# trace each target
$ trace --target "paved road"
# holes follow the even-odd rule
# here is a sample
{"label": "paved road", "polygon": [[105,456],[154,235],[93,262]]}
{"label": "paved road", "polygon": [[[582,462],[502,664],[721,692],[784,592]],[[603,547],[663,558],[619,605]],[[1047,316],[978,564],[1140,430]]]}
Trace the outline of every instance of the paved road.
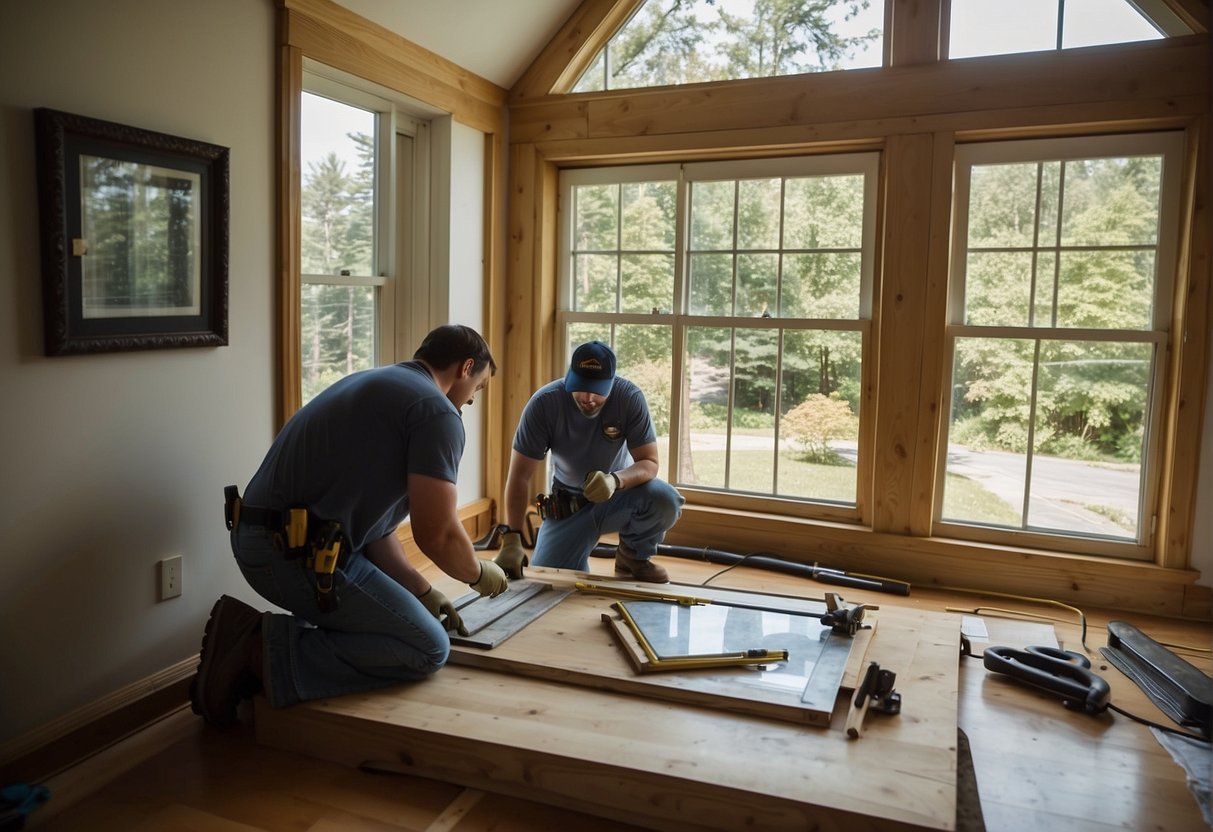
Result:
{"label": "paved road", "polygon": [[[1130,519],[1137,517],[1140,477],[1137,466],[1095,464],[1038,455],[1033,461],[1032,490],[1028,521],[1032,526],[1061,531],[1124,537],[1134,534],[1098,512],[1088,510],[1088,506],[1107,507]],[[950,446],[948,456],[948,471],[967,477],[1002,499],[1018,513],[1022,504],[1026,462],[1022,455],[1002,452],[975,452],[961,446]],[[731,446],[738,450],[771,450],[771,437],[734,435]],[[725,435],[696,433],[693,440],[693,448],[703,450],[724,450]],[[855,443],[835,443],[835,448],[842,456],[855,460]]]}

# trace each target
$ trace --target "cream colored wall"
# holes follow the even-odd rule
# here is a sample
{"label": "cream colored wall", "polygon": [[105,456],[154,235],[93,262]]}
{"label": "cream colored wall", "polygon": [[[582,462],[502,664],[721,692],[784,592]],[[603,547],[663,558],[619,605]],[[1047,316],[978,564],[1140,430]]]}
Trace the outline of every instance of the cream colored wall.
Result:
{"label": "cream colored wall", "polygon": [[[204,3],[166,3],[159,0],[0,0],[0,361],[0,436],[5,436],[0,521],[4,559],[0,594],[0,744],[196,654],[209,607],[222,592],[253,600],[232,559],[221,517],[223,485],[247,481],[273,435],[274,275],[274,6],[271,0],[210,0]],[[231,149],[230,346],[48,358],[42,352],[39,241],[32,108],[46,107],[226,146]],[[157,560],[171,554],[184,555],[183,596],[157,603]]]}

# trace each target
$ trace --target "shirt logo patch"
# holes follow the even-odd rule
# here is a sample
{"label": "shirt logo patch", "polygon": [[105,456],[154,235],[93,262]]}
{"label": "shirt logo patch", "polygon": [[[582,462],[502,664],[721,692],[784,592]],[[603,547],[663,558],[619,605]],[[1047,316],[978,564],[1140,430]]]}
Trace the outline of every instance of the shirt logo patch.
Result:
{"label": "shirt logo patch", "polygon": [[621,426],[614,424],[604,424],[602,428],[602,434],[608,441],[617,441],[621,439],[623,435],[623,432]]}

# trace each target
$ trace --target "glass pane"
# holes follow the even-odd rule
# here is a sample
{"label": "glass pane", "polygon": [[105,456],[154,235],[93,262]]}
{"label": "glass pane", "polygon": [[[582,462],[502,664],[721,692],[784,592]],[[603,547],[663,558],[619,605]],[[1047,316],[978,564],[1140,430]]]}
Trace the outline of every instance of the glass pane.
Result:
{"label": "glass pane", "polygon": [[738,283],[736,315],[747,317],[769,317],[775,315],[777,303],[777,289],[779,258],[778,254],[740,254],[738,258]]}
{"label": "glass pane", "polygon": [[653,254],[649,255],[631,254],[621,257],[622,281],[621,311],[625,313],[667,314],[673,311],[674,259],[672,254]]}
{"label": "glass pane", "polygon": [[1057,327],[1073,327],[1144,330],[1151,328],[1154,287],[1154,251],[1104,251],[1065,252],[1061,253],[1057,305]]}
{"label": "glass pane", "polygon": [[303,274],[334,276],[344,274],[368,276],[375,274],[374,202],[375,198],[375,113],[305,92],[301,104],[302,217],[301,240],[301,260]]}
{"label": "glass pane", "polygon": [[1064,341],[1045,341],[1042,346],[1035,427],[1028,522],[1033,528],[1135,539],[1138,530],[1143,445],[1153,349],[1147,344]]}
{"label": "glass pane", "polygon": [[[645,394],[660,445],[663,451],[668,445],[672,407],[671,381],[673,376],[672,353],[672,328],[668,325],[632,325],[617,326],[614,348],[617,358],[617,372],[638,386]],[[665,467],[668,457],[663,454],[659,462]]]}
{"label": "glass pane", "polygon": [[784,334],[780,391],[779,456],[777,492],[781,496],[798,497],[854,504],[856,497],[856,468],[859,404],[861,396],[861,371],[862,337],[860,333],[838,332],[788,331]]}
{"label": "glass pane", "polygon": [[690,315],[728,315],[732,313],[733,277],[733,256],[726,254],[692,254],[689,259],[690,305]]}
{"label": "glass pane", "polygon": [[728,409],[730,397],[732,366],[731,330],[726,328],[691,327],[687,332],[688,359],[684,369],[687,379],[687,424],[684,433],[688,445],[680,455],[681,466],[678,476],[679,483],[712,487],[725,487],[725,452],[728,435]]}
{"label": "glass pane", "polygon": [[677,190],[675,181],[661,182],[627,183],[622,186],[622,223],[621,246],[624,250],[639,251],[653,250],[673,252],[675,236],[675,218],[677,203]]}
{"label": "glass pane", "polygon": [[[607,89],[617,89],[681,84],[879,66],[882,62],[883,3],[830,0],[801,4],[720,3],[715,0],[647,0],[609,43],[605,50],[608,66]],[[603,67],[600,54],[577,83],[575,93],[600,89]]]}
{"label": "glass pane", "polygon": [[979,338],[956,339],[942,519],[954,521],[1020,527],[1027,470],[1027,442],[1036,342],[1022,339]]}
{"label": "glass pane", "polygon": [[859,319],[861,288],[861,254],[856,252],[836,254],[793,254],[784,256],[779,314],[783,317],[795,317],[833,319]]}
{"label": "glass pane", "polygon": [[1056,43],[1058,0],[1018,0],[1014,3],[1003,0],[951,0],[949,54],[952,59],[981,55],[1005,54],[1055,49]]}
{"label": "glass pane", "polygon": [[974,166],[971,171],[969,211],[968,216],[968,245],[972,248],[1025,248],[1035,245],[1037,190],[1040,175],[1039,164],[1029,163]]}
{"label": "glass pane", "polygon": [[301,286],[302,313],[301,328],[302,398],[304,404],[335,381],[348,374],[374,366],[376,287],[321,284],[309,284]]}
{"label": "glass pane", "polygon": [[738,249],[775,249],[779,246],[780,224],[781,179],[763,179],[759,180],[743,180],[738,183]]}
{"label": "glass pane", "polygon": [[1065,0],[1062,45],[1066,48],[1133,41],[1160,39],[1164,36],[1125,0]]}
{"label": "glass pane", "polygon": [[573,250],[577,252],[594,251],[615,251],[618,246],[618,203],[619,187],[615,185],[590,185],[574,187],[574,227]]}
{"label": "glass pane", "polygon": [[612,330],[610,324],[578,323],[571,323],[568,328],[569,342],[566,355],[562,359],[561,363],[567,370],[567,365],[571,358],[573,350],[582,343],[596,340],[610,345],[612,341]]}
{"label": "glass pane", "polygon": [[731,181],[718,182],[693,182],[691,188],[691,227],[689,248],[693,251],[728,250],[733,249],[734,199],[735,182]]}
{"label": "glass pane", "polygon": [[735,334],[734,377],[734,399],[730,430],[731,436],[728,487],[737,490],[768,494],[774,493],[774,417],[777,394],[778,354],[778,333],[773,330],[738,329]]}
{"label": "glass pane", "polygon": [[786,183],[784,233],[784,249],[809,249],[809,250],[833,248],[858,249],[862,246],[863,224],[864,180],[863,175],[838,175],[787,179]]}
{"label": "glass pane", "polygon": [[[968,256],[966,270],[966,289],[965,324],[980,326],[1026,326],[1030,324],[1029,315],[1033,294],[1032,272],[1034,260],[1031,252],[971,252]],[[1043,276],[1047,282],[1043,288],[1045,298],[1051,309],[1051,273]],[[1050,320],[1046,317],[1041,325],[1048,325]]]}
{"label": "glass pane", "polygon": [[616,312],[619,260],[614,254],[583,254],[573,257],[573,286],[572,309],[576,311],[593,312]]}
{"label": "glass pane", "polygon": [[1071,161],[1064,165],[1064,209],[1061,241],[1063,246],[1087,246],[1154,245],[1158,238],[1159,195],[1161,184],[1161,157],[1130,157]]}

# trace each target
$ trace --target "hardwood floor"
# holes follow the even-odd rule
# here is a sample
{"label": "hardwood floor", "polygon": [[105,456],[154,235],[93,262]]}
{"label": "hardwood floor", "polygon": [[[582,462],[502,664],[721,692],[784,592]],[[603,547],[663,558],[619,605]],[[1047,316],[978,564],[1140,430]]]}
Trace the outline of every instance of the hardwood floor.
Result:
{"label": "hardwood floor", "polygon": [[[370,773],[257,745],[250,725],[228,731],[209,730],[186,707],[139,734],[49,781],[52,799],[31,816],[26,828],[48,830],[251,830],[309,832],[340,830],[450,830],[457,832],[496,830],[625,830],[633,828],[592,816],[413,776]],[[1015,832],[1025,828],[1079,830],[1133,829],[1181,832],[1207,828],[1180,768],[1146,728],[1116,713],[1092,717],[1064,709],[1055,695],[1032,690],[987,672],[977,658],[961,661],[958,723],[970,742],[985,829]],[[1064,647],[1080,650],[1081,630],[1072,612],[1019,600],[917,588],[909,598],[848,590],[847,601],[969,611],[979,607],[995,643],[1032,643],[1051,626]],[[1180,653],[1207,674],[1212,670],[1209,623],[1086,609],[1087,639],[1095,668],[1112,685],[1112,701],[1128,711],[1171,725],[1137,687],[1099,657],[1108,619],[1125,618],[1159,641],[1193,647]],[[789,576],[742,567],[711,582],[763,591],[816,596],[834,589]],[[700,583],[720,570],[701,562],[663,557],[675,580]],[[601,572],[606,569],[595,558],[590,567]]]}
{"label": "hardwood floor", "polygon": [[102,832],[180,832],[184,830],[312,832],[407,830],[411,832],[545,830],[628,830],[632,828],[587,815],[417,777],[366,772],[257,745],[250,725],[228,730],[209,729],[186,708],[148,730],[154,737],[137,738],[102,754],[48,784],[53,798],[28,818],[27,829]]}

